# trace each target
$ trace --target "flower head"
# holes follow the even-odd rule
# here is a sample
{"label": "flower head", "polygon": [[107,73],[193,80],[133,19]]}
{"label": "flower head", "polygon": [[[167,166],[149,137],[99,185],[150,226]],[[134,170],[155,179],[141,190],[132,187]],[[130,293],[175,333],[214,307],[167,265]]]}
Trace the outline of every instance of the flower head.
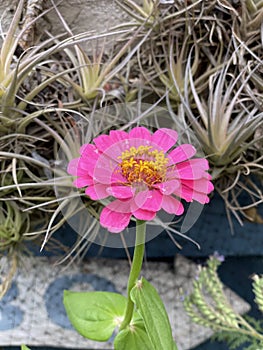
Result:
{"label": "flower head", "polygon": [[115,130],[106,135],[99,136],[93,140],[94,144],[86,144],[81,147],[80,152],[81,156],[70,161],[68,168],[68,173],[77,177],[73,184],[78,188],[86,187],[85,193],[93,200],[97,200],[109,197],[114,198],[102,211],[100,217],[100,224],[111,232],[120,232],[127,227],[132,216],[140,220],[152,220],[158,211],[162,209],[171,214],[182,215],[184,208],[180,199],[190,202],[194,200],[204,204],[209,202],[208,194],[214,189],[211,181],[211,176],[206,172],[209,168],[207,160],[202,158],[191,159],[197,151],[191,144],[185,144],[175,147],[178,137],[176,131],[166,128],[162,128],[151,134],[149,130],[143,127],[135,127],[129,132]]}
{"label": "flower head", "polygon": [[223,261],[224,263],[225,259],[224,255],[221,255],[218,251],[214,251],[213,255],[212,256],[212,257],[222,263]]}

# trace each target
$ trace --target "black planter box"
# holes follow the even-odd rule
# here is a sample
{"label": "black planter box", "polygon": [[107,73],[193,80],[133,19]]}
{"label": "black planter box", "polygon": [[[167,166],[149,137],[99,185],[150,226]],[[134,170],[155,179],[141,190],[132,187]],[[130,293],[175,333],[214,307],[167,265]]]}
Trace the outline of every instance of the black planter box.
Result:
{"label": "black planter box", "polygon": [[[178,252],[188,257],[206,257],[212,254],[216,251],[225,256],[263,256],[263,224],[258,224],[247,221],[244,222],[243,226],[232,216],[233,230],[235,232],[231,232],[230,224],[227,217],[223,200],[216,194],[204,208],[200,216],[191,229],[185,234],[195,241],[200,245],[200,249],[190,241],[173,234],[174,239],[179,243],[182,249],[177,248],[167,233],[163,232],[146,244],[146,253],[148,258],[153,259],[171,258]],[[126,258],[126,253],[124,249],[102,247],[95,244],[92,244],[86,256],[98,256],[114,258]],[[72,246],[77,236],[75,232],[68,226],[65,226],[53,236],[65,245]],[[261,206],[260,211],[262,216],[263,205]],[[131,247],[128,251],[132,252]]]}

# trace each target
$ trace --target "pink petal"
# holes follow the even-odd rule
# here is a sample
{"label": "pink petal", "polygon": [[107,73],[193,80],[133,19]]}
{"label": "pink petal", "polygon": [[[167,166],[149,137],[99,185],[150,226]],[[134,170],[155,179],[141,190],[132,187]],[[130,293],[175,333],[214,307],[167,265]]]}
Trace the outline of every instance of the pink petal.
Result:
{"label": "pink petal", "polygon": [[195,189],[188,187],[184,185],[184,179],[180,188],[181,189],[176,189],[174,192],[175,195],[181,198],[182,198],[188,202],[192,202],[194,200],[198,201],[199,203],[204,204],[208,202],[209,200],[207,196],[207,193],[200,192],[195,190]]}
{"label": "pink petal", "polygon": [[[85,179],[85,181],[91,180],[92,178],[93,177],[89,176],[88,171],[84,169],[83,169],[79,166],[80,162],[80,158],[75,158],[77,159],[72,159],[69,163],[67,168],[67,172],[72,175],[74,176],[78,176],[81,178]],[[77,187],[79,187],[78,185]],[[82,187],[81,185],[80,187]]]}
{"label": "pink petal", "polygon": [[209,199],[207,195],[203,193],[199,192],[197,192],[195,191],[192,196],[192,199],[202,204],[205,204],[209,202]]}
{"label": "pink petal", "polygon": [[169,153],[169,156],[172,160],[173,164],[179,163],[188,159],[192,157],[196,153],[196,149],[190,144],[184,144],[176,148]]}
{"label": "pink petal", "polygon": [[101,135],[93,139],[93,143],[94,142],[96,146],[99,151],[103,152],[113,145],[114,141],[108,136],[110,135]]}
{"label": "pink petal", "polygon": [[96,164],[96,168],[107,170],[111,172],[115,169],[118,164],[117,162],[112,159],[108,157],[104,154],[102,154],[99,158]]}
{"label": "pink petal", "polygon": [[105,169],[95,168],[93,174],[92,174],[94,181],[95,181],[102,184],[107,185],[108,185],[107,187],[113,182],[111,181],[112,175],[112,171],[110,170]]}
{"label": "pink petal", "polygon": [[208,173],[204,173],[204,176],[202,176],[208,180],[212,180],[212,176]]}
{"label": "pink petal", "polygon": [[187,201],[187,202],[191,202],[192,201],[193,191],[193,190],[187,187],[182,185],[182,183],[181,183],[179,188],[175,189],[176,190],[172,193],[175,195],[179,198],[181,198]]}
{"label": "pink petal", "polygon": [[142,191],[138,193],[135,197],[134,202],[133,208],[132,206],[133,211],[139,209],[143,209],[149,211],[156,212],[160,210],[162,203],[162,199],[163,195],[157,190],[145,190],[147,191]]}
{"label": "pink petal", "polygon": [[151,134],[149,130],[147,128],[143,127],[135,127],[129,132],[129,136],[130,140],[132,138],[146,140],[150,141],[151,139]]}
{"label": "pink petal", "polygon": [[115,143],[125,140],[129,138],[128,135],[128,133],[124,131],[120,130],[111,130],[109,135],[113,143]]}
{"label": "pink petal", "polygon": [[67,168],[68,173],[75,176],[79,176],[79,178],[75,179],[73,183],[73,185],[77,187],[78,188],[84,187],[92,184],[93,182],[93,180],[91,176],[89,176],[87,170],[84,170],[79,166],[80,158],[77,158],[70,161]]}
{"label": "pink petal", "polygon": [[112,130],[109,135],[101,135],[96,138],[93,140],[99,151],[100,151],[105,155],[110,158],[117,160],[118,158],[125,149],[126,147],[126,142],[124,142],[128,140],[128,135],[126,132],[118,130]]}
{"label": "pink petal", "polygon": [[106,190],[108,186],[103,184],[96,184],[89,186],[85,191],[86,195],[87,195],[93,200],[97,200],[109,197],[109,195],[107,191]]}
{"label": "pink petal", "polygon": [[117,184],[124,185],[124,184],[128,185],[127,183],[127,179],[122,175],[121,170],[118,166],[113,170],[113,171],[111,175],[111,184]]}
{"label": "pink petal", "polygon": [[92,159],[92,158],[89,160],[81,158],[80,157],[78,165],[81,170],[84,171],[92,176],[92,169],[95,167],[96,163],[96,159]]}
{"label": "pink petal", "polygon": [[174,169],[173,170],[174,176],[177,178],[189,180],[194,179],[199,179],[203,177],[204,177],[205,171],[209,169],[209,167],[208,163],[206,159],[201,158],[199,159],[192,159],[175,165]]}
{"label": "pink petal", "polygon": [[90,176],[93,176],[93,172],[98,160],[100,156],[99,152],[94,145],[88,144],[81,150],[82,154],[79,160],[79,168],[86,171]]}
{"label": "pink petal", "polygon": [[207,196],[205,204],[209,203],[210,202],[210,198],[208,197]]}
{"label": "pink petal", "polygon": [[117,212],[113,211],[107,207],[104,207],[100,215],[100,222],[103,227],[107,228],[110,232],[114,233],[118,233],[124,230],[129,224],[131,217],[131,213],[127,213]]}
{"label": "pink petal", "polygon": [[[79,175],[79,168],[78,163],[79,165],[79,159],[81,158],[77,158],[70,160],[70,162],[68,164],[67,168],[67,172],[71,175],[75,176]],[[83,174],[85,174],[88,172],[81,170],[82,175]]]}
{"label": "pink petal", "polygon": [[131,147],[129,143],[129,140],[125,139],[125,140],[118,141],[114,143],[103,151],[102,154],[106,160],[107,159],[114,161],[115,163],[116,164],[120,162],[121,162],[121,156],[124,151],[129,149]]}
{"label": "pink petal", "polygon": [[198,201],[199,203],[203,204],[207,203],[207,199],[209,201],[208,197],[206,193],[199,192],[184,186],[183,185],[182,193],[181,197],[185,199],[186,201],[191,202],[194,200]]}
{"label": "pink petal", "polygon": [[113,159],[117,162],[123,151],[127,149],[128,139],[128,133],[118,130],[112,130],[109,135],[101,135],[99,136],[93,140],[97,147],[99,151],[100,151],[106,156],[109,158]]}
{"label": "pink petal", "polygon": [[124,142],[126,142],[125,149],[125,150],[129,150],[132,147],[139,148],[137,147],[144,146],[150,146],[151,140],[151,134],[148,129],[147,129],[143,127],[134,127],[129,133],[129,139]]}
{"label": "pink petal", "polygon": [[78,188],[89,186],[93,184],[93,179],[89,176],[87,175],[86,177],[82,176],[84,177],[79,177],[78,179],[74,180],[73,185],[77,187]]}
{"label": "pink petal", "polygon": [[99,153],[96,147],[92,144],[83,144],[80,148],[80,154],[85,157],[86,156],[88,157],[93,156],[94,153],[98,154]]}
{"label": "pink petal", "polygon": [[168,195],[172,194],[175,190],[177,188],[180,186],[180,181],[178,180],[169,180],[162,183],[155,185],[154,187],[159,189],[162,194]]}
{"label": "pink petal", "polygon": [[210,198],[202,193],[200,192],[195,192],[193,197],[193,201],[194,200],[202,204],[206,204],[210,202]]}
{"label": "pink petal", "polygon": [[94,166],[89,172],[89,174],[93,177],[95,181],[105,184],[110,184],[114,181],[113,178],[118,179],[123,182],[123,178],[126,183],[126,179],[124,179],[120,173],[120,171],[115,161],[102,154],[99,158]]}
{"label": "pink petal", "polygon": [[82,169],[85,170],[87,170],[90,175],[92,175],[92,170],[96,165],[96,163],[99,158],[99,153],[95,146],[90,144],[88,144],[81,150],[82,154],[79,160],[78,166]]}
{"label": "pink petal", "polygon": [[184,212],[184,208],[181,202],[172,196],[163,196],[162,207],[167,213],[172,214],[180,215]]}
{"label": "pink petal", "polygon": [[156,215],[156,212],[149,211],[147,210],[139,209],[137,210],[132,213],[134,217],[140,220],[149,221],[154,219]]}
{"label": "pink petal", "polygon": [[120,143],[120,141],[124,141],[124,140],[128,139],[128,133],[124,131],[120,130],[111,130],[109,135],[101,135],[97,137],[94,138],[93,141],[98,149],[99,151],[104,152],[108,150],[110,148],[117,143]]}
{"label": "pink petal", "polygon": [[144,146],[151,146],[151,144],[149,140],[145,139],[136,138],[132,138],[128,140],[125,146],[125,149],[123,150],[128,150],[132,147],[139,148],[137,147]]}
{"label": "pink petal", "polygon": [[193,180],[183,180],[182,183],[183,185],[192,189],[195,191],[200,192],[207,193],[205,194],[211,193],[214,189],[214,187],[212,183],[205,178],[201,178],[203,179]]}
{"label": "pink petal", "polygon": [[176,144],[178,137],[178,135],[176,131],[170,129],[164,128],[162,128],[158,130],[152,135],[152,142],[156,144],[160,147],[161,147],[164,152],[168,151],[168,150]]}
{"label": "pink petal", "polygon": [[128,199],[134,196],[134,192],[130,186],[124,186],[114,185],[116,186],[108,187],[107,190],[108,194],[113,196],[119,199]]}
{"label": "pink petal", "polygon": [[125,200],[121,200],[117,199],[107,205],[107,208],[115,212],[124,213],[131,213],[131,206],[132,200],[129,199]]}

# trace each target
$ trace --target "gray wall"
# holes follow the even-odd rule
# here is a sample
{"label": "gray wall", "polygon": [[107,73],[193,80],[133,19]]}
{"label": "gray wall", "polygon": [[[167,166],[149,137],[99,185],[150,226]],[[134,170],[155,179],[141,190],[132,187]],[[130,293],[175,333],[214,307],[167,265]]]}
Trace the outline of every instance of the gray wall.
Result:
{"label": "gray wall", "polygon": [[[74,34],[87,31],[95,31],[95,33],[99,33],[108,29],[125,21],[127,17],[114,0],[55,0],[61,13]],[[4,32],[7,30],[18,2],[18,0],[0,0],[0,14],[2,31]],[[40,29],[45,28],[55,35],[64,31],[63,26],[55,11],[51,10],[48,14],[38,21]],[[52,8],[52,4],[50,0],[28,0],[27,3],[36,3],[41,6],[43,5],[45,9]]]}

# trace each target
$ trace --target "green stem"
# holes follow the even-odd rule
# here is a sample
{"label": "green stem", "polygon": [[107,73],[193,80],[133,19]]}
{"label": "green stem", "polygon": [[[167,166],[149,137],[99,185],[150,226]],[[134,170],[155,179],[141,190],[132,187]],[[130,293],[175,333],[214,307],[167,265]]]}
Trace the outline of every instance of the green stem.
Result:
{"label": "green stem", "polygon": [[[252,329],[253,330],[249,330],[241,328],[229,328],[229,326],[227,325],[218,325],[216,331],[224,331],[229,333],[233,331],[234,332],[241,334],[250,336],[250,337],[258,339],[258,340],[263,341],[263,335],[257,332],[256,330],[251,327]],[[214,324],[212,322],[211,327],[212,329],[214,325]]]}
{"label": "green stem", "polygon": [[240,324],[241,324],[247,329],[239,329],[240,333],[251,335],[251,337],[259,339],[261,341],[263,341],[263,335],[258,332],[257,331],[257,330],[250,325],[242,316],[238,315],[237,314]]}
{"label": "green stem", "polygon": [[127,288],[128,299],[126,307],[125,314],[123,321],[121,324],[120,329],[121,330],[128,326],[132,318],[134,306],[133,300],[132,302],[131,298],[130,293],[136,282],[139,276],[141,270],[144,254],[145,245],[146,223],[145,221],[137,220],[136,223],[136,236],[135,247],[134,251],[133,260],[130,272]]}

